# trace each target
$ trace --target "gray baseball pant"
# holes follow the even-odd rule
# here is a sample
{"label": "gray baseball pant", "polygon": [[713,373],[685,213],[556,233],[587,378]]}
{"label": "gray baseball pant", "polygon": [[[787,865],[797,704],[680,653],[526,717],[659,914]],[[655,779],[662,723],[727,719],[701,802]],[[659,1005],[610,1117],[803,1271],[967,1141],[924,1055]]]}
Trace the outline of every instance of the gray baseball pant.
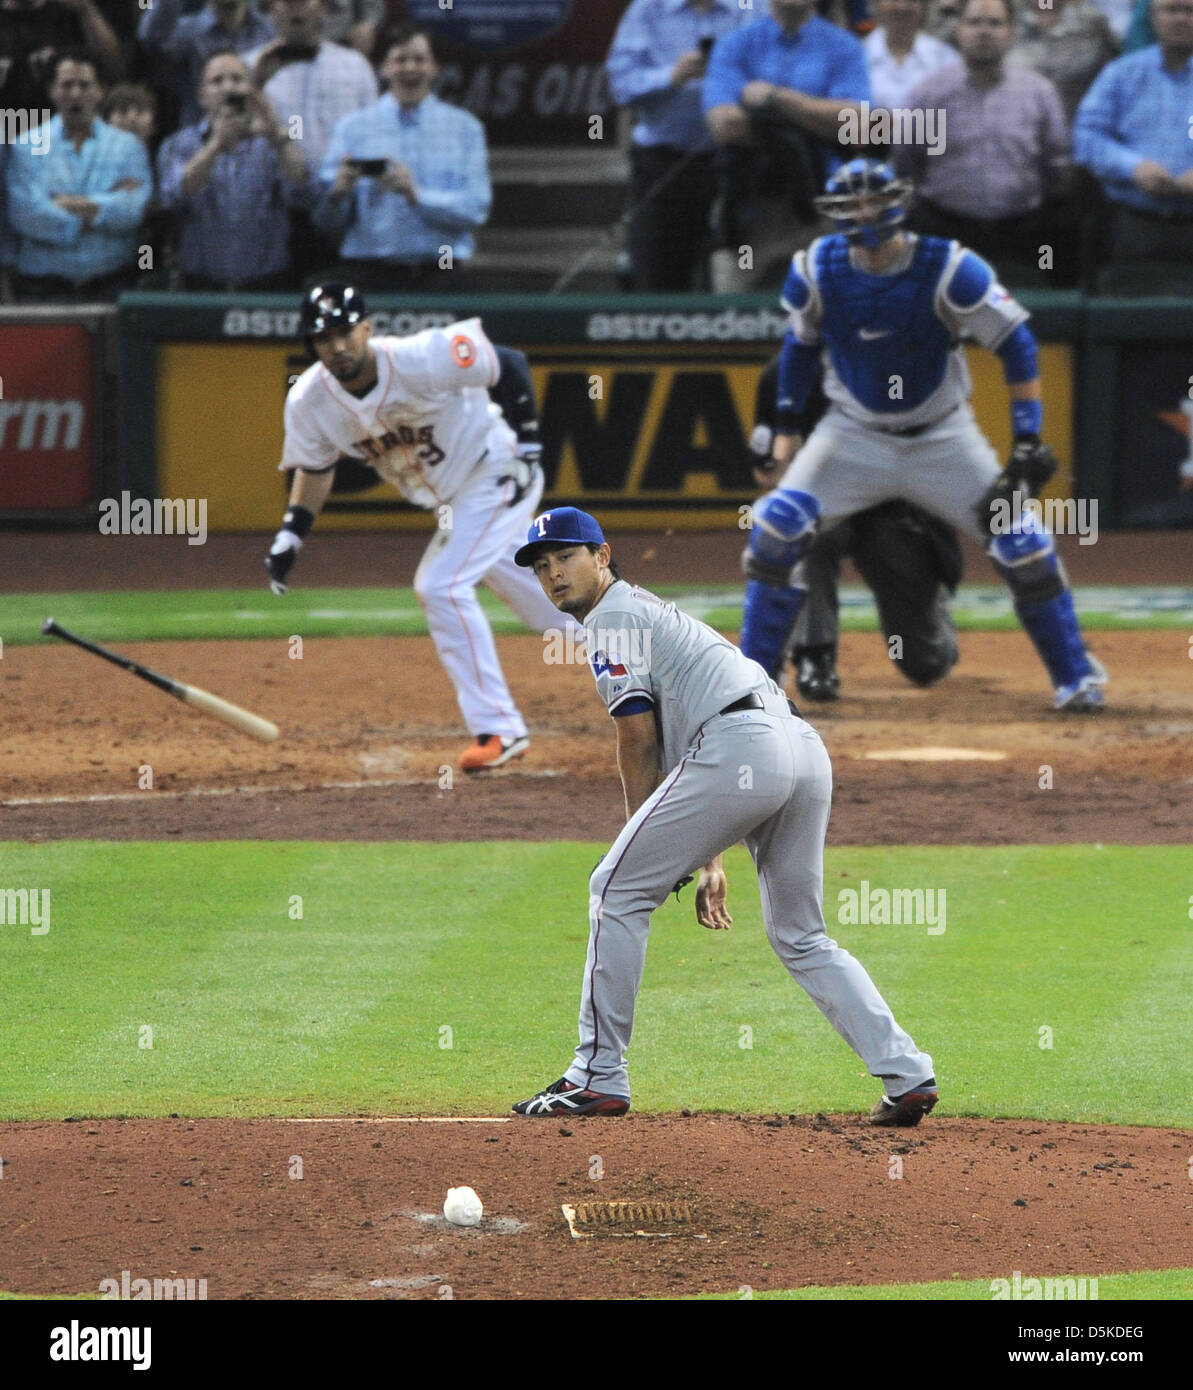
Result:
{"label": "gray baseball pant", "polygon": [[743,839],[757,867],[766,935],[784,966],[874,1075],[884,1080],[888,1096],[897,1096],[935,1075],[932,1061],[899,1026],[863,966],[827,935],[822,911],[823,847],[831,800],[831,762],[817,731],[790,712],[783,697],[766,696],[767,708],[715,716],[703,725],[687,754],[631,818],[590,878],[590,938],[582,990],[578,1049],[566,1077],[576,1085],[616,1096],[630,1096],[626,1058],[645,960],[651,915],[680,879]]}

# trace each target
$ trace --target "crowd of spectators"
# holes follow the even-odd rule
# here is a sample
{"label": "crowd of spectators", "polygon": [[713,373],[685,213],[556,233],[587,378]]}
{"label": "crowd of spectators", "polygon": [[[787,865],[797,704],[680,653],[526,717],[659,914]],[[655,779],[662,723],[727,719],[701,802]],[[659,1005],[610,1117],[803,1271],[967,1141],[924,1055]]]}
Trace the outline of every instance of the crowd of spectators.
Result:
{"label": "crowd of spectators", "polygon": [[[753,0],[630,0],[606,61],[611,100],[629,113],[628,245],[633,287],[642,291],[736,290],[768,283],[793,250],[824,230],[811,203],[836,163],[861,151],[887,156],[916,188],[908,224],[915,230],[958,238],[990,258],[1010,284],[1053,283],[1129,293],[1193,289],[1193,0]],[[333,272],[375,290],[458,291],[492,202],[485,129],[473,115],[435,95],[438,66],[430,34],[412,23],[391,24],[382,0],[0,0],[0,299],[31,302],[109,298],[127,286],[205,290],[293,288]],[[875,123],[887,111],[933,119]]]}
{"label": "crowd of spectators", "polygon": [[[473,252],[472,233],[488,216],[491,197],[484,127],[469,113],[440,101],[431,91],[438,71],[429,35],[412,23],[387,24],[385,0],[152,0],[0,0],[0,299],[25,303],[105,300],[131,286],[209,291],[292,289],[314,277],[345,273],[376,288],[403,288],[465,265]],[[434,287],[455,289],[459,276],[442,274]]]}
{"label": "crowd of spectators", "polygon": [[[1009,284],[1083,287],[1125,293],[1193,291],[1193,0],[871,0],[872,9],[806,0],[767,0],[765,16],[714,0],[632,0],[615,39],[608,62],[612,95],[635,115],[627,224],[635,288],[742,290],[773,281],[791,251],[823,231],[810,197],[840,160],[862,152],[887,157],[915,188],[910,228],[963,241],[993,261]],[[873,115],[884,110],[907,117],[882,125]]]}

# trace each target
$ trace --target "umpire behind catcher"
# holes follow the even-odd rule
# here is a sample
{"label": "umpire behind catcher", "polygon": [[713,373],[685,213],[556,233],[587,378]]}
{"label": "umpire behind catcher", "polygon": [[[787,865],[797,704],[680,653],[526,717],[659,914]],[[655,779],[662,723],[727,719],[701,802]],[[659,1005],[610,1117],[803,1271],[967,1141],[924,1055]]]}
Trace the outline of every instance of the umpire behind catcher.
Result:
{"label": "umpire behind catcher", "polygon": [[761,667],[710,628],[648,592],[619,579],[611,568],[611,551],[594,516],[567,506],[537,516],[514,563],[532,568],[554,606],[584,623],[586,653],[600,694],[614,720],[628,821],[590,878],[590,939],[582,989],[578,1046],[571,1066],[560,1079],[512,1108],[519,1115],[625,1114],[630,1092],[626,1060],[652,915],[672,890],[697,871],[696,916],[713,931],[730,927],[722,851],[744,839],[757,868],[767,938],[787,969],[886,1089],[870,1114],[874,1124],[914,1126],[938,1101],[932,1061],[900,1027],[862,965],[827,935],[822,911],[823,847],[831,800],[831,765],[821,739]]}

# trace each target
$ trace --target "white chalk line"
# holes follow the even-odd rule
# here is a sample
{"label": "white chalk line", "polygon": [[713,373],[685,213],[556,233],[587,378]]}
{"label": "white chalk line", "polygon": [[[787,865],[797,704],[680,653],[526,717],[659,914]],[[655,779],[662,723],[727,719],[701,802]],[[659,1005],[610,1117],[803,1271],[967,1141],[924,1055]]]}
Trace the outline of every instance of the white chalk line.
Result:
{"label": "white chalk line", "polygon": [[258,1117],[256,1123],[334,1124],[389,1124],[393,1123],[430,1124],[497,1124],[510,1122],[513,1117],[447,1117],[425,1116],[400,1116],[392,1117]]}
{"label": "white chalk line", "polygon": [[[423,777],[349,780],[294,786],[249,785],[226,788],[192,788],[181,790],[161,790],[80,795],[63,795],[11,799],[0,801],[0,808],[32,806],[108,803],[166,798],[191,799],[216,797],[303,793],[327,790],[357,790],[433,784],[439,780],[433,773]],[[534,779],[555,778],[566,774],[561,770],[547,769],[508,771],[497,769],[501,776]],[[461,772],[459,781],[488,780],[492,773],[476,776]]]}

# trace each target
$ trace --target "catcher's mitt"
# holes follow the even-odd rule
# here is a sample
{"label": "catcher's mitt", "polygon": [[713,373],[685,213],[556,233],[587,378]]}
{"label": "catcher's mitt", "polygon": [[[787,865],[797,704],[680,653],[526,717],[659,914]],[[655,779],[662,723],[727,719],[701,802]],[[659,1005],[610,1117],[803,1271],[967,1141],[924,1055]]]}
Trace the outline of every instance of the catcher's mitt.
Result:
{"label": "catcher's mitt", "polygon": [[1023,499],[1037,496],[1057,472],[1058,462],[1052,450],[1035,436],[1021,436],[1015,440],[1007,465],[975,509],[979,524],[989,532],[995,517],[1006,507],[1012,507],[1015,494],[1020,494]]}

